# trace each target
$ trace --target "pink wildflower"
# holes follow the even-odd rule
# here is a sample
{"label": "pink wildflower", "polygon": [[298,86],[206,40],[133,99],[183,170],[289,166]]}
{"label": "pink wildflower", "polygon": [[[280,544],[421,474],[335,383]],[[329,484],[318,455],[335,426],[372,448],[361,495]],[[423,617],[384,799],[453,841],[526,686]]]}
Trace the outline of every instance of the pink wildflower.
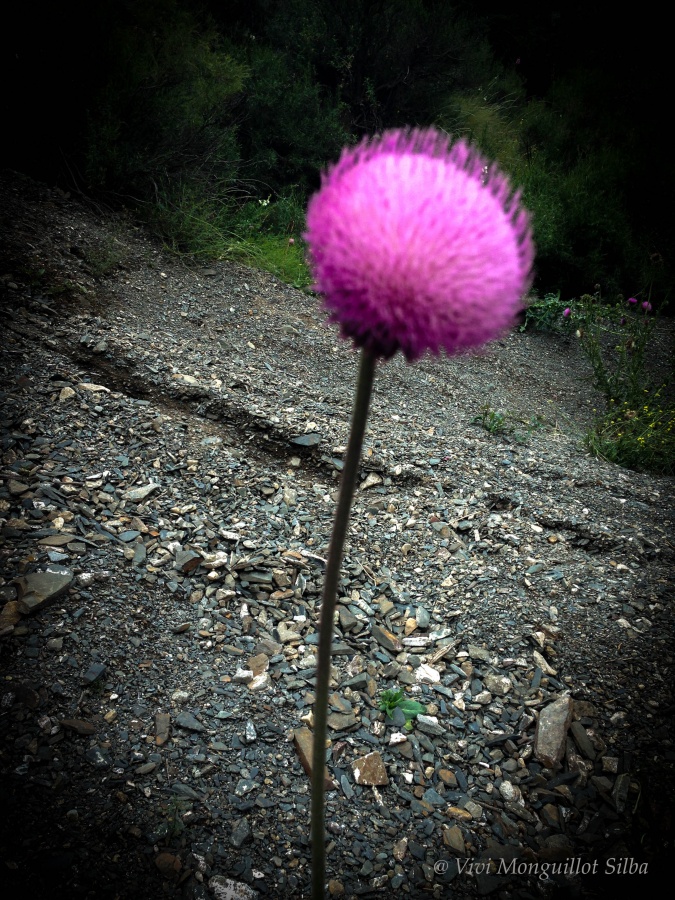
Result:
{"label": "pink wildflower", "polygon": [[295,239],[293,237],[289,237],[288,241],[288,245],[292,247],[295,243]]}
{"label": "pink wildflower", "polygon": [[630,297],[627,302],[632,305],[634,305],[638,303],[637,298],[633,297]]}
{"label": "pink wildflower", "polygon": [[568,318],[571,314],[571,308],[569,307],[567,307],[563,312],[562,314],[564,318]]}
{"label": "pink wildflower", "polygon": [[652,308],[651,302],[645,301],[642,303],[642,307],[645,311],[646,312],[650,312]]}
{"label": "pink wildflower", "polygon": [[322,292],[331,319],[339,323],[343,334],[378,357],[389,358],[400,348],[410,362],[427,351],[455,353],[490,341],[511,326],[522,305],[522,298],[530,284],[533,250],[529,220],[506,177],[463,141],[452,144],[447,136],[433,129],[408,131],[394,130],[343,151],[341,159],[324,174],[321,189],[310,199],[306,236],[318,291]]}

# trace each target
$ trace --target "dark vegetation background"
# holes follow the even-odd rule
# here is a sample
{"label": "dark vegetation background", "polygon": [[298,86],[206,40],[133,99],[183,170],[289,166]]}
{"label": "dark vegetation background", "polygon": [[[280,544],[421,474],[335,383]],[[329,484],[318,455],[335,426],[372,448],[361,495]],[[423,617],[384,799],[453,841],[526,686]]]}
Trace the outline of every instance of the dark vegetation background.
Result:
{"label": "dark vegetation background", "polygon": [[536,290],[574,296],[600,289],[610,301],[620,293],[667,304],[673,279],[675,181],[666,137],[672,110],[667,29],[644,3],[630,17],[584,2],[513,4],[507,13],[502,3],[424,0],[92,0],[16,7],[2,34],[4,164],[41,180],[134,209],[177,251],[209,257],[236,257],[271,268],[295,284],[307,283],[301,238],[306,197],[318,184],[318,171],[348,143],[389,126],[434,124],[455,134],[467,134],[510,172],[533,212],[538,250]]}

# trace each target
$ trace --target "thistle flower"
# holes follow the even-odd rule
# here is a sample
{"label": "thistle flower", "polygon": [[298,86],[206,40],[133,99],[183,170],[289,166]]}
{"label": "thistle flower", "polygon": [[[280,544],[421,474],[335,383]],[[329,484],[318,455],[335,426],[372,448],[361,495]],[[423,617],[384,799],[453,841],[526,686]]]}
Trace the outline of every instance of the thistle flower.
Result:
{"label": "thistle flower", "polygon": [[643,301],[642,306],[643,310],[647,313],[651,311],[652,307],[651,303],[648,301]]}
{"label": "thistle flower", "polygon": [[627,302],[632,305],[634,305],[638,303],[637,298],[633,297],[630,298],[629,297]]}
{"label": "thistle flower", "polygon": [[400,348],[410,362],[420,357],[425,351],[455,353],[480,345],[499,336],[513,323],[530,283],[533,247],[528,217],[505,176],[463,141],[452,144],[448,137],[433,129],[408,131],[394,130],[345,150],[340,159],[323,177],[322,186],[309,202],[306,239],[318,289],[332,320],[338,322],[344,335],[374,355],[387,359]]}
{"label": "thistle flower", "polygon": [[564,318],[568,318],[571,314],[571,309],[570,307],[566,307],[562,314]]}

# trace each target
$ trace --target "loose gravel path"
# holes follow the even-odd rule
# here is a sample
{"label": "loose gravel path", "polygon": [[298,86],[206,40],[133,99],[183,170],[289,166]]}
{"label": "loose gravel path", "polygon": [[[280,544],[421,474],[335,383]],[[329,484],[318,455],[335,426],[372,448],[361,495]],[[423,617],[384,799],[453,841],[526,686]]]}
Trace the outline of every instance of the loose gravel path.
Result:
{"label": "loose gravel path", "polygon": [[[3,829],[0,841],[6,896],[240,898],[309,896],[309,766],[320,591],[352,401],[357,355],[326,325],[317,300],[265,274],[224,262],[192,269],[167,256],[141,232],[108,213],[11,173],[0,175],[0,301],[2,305],[2,457],[0,461],[0,693]],[[659,872],[673,853],[673,480],[637,474],[589,457],[580,441],[599,401],[587,384],[588,368],[576,345],[558,337],[514,332],[476,357],[423,361],[412,368],[396,358],[379,370],[344,566],[336,628],[327,760],[329,896],[477,897],[609,896],[629,885],[656,897]],[[383,690],[398,690],[427,707],[415,720],[379,710]],[[492,411],[506,414],[506,430],[491,435],[480,423]]]}

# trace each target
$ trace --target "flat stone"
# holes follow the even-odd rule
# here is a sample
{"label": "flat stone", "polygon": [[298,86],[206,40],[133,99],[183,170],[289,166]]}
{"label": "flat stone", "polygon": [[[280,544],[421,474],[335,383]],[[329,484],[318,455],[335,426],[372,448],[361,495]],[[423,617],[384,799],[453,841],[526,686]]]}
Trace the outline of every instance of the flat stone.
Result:
{"label": "flat stone", "polygon": [[346,730],[354,727],[359,723],[354,713],[346,713],[330,712],[327,717],[327,725],[331,730],[336,731]]}
{"label": "flat stone", "polygon": [[185,574],[188,574],[196,569],[202,561],[201,555],[191,550],[180,550],[176,552],[175,563],[175,568],[176,568]]}
{"label": "flat stone", "polygon": [[29,486],[25,484],[12,479],[7,482],[7,487],[9,492],[11,496],[20,496],[30,490]]}
{"label": "flat stone", "polygon": [[129,500],[135,502],[140,501],[145,499],[162,486],[154,481],[140,487],[130,489],[123,494],[123,499]]}
{"label": "flat stone", "polygon": [[448,769],[443,768],[438,771],[438,776],[441,781],[446,785],[453,788],[457,787],[458,784],[456,776],[454,772]]}
{"label": "flat stone", "polygon": [[176,716],[175,721],[176,725],[187,730],[198,732],[202,732],[207,730],[203,724],[197,720],[195,716],[186,711],[182,711]]}
{"label": "flat stone", "polygon": [[438,721],[437,717],[420,714],[414,720],[416,727],[423,732],[435,736],[440,736],[445,734],[446,730]]}
{"label": "flat stone", "polygon": [[73,581],[73,572],[66,568],[55,566],[45,571],[33,573],[18,578],[14,580],[19,590],[18,607],[21,613],[28,614],[38,611],[50,602],[64,594]]}
{"label": "flat stone", "polygon": [[[306,773],[311,779],[312,775],[313,744],[314,736],[312,732],[307,728],[302,728],[294,730],[293,737],[293,741],[300,761]],[[335,790],[338,786],[330,775],[327,766],[324,773],[324,784],[326,790]]]}
{"label": "flat stone", "polygon": [[320,433],[308,433],[291,438],[291,443],[300,446],[311,447],[316,446],[321,443],[322,437]]}
{"label": "flat stone", "polygon": [[489,673],[484,676],[485,688],[493,694],[497,696],[504,696],[512,689],[512,681],[506,676]]}
{"label": "flat stone", "polygon": [[81,735],[92,735],[96,733],[97,729],[93,723],[79,719],[72,718],[70,719],[64,719],[60,721],[60,725],[64,728],[75,732]]}
{"label": "flat stone", "polygon": [[415,671],[416,680],[420,683],[433,684],[439,683],[441,678],[440,672],[429,665],[423,662]]}
{"label": "flat stone", "polygon": [[0,612],[0,637],[12,633],[15,627],[21,620],[21,611],[19,602],[15,600],[6,603]]}
{"label": "flat stone", "polygon": [[66,533],[49,535],[39,540],[37,545],[44,546],[60,547],[64,546],[73,541],[73,535]]}
{"label": "flat stone", "polygon": [[387,650],[397,653],[403,651],[403,646],[397,637],[392,633],[386,629],[374,623],[371,628],[372,635],[379,644]]}
{"label": "flat stone", "polygon": [[486,649],[475,645],[469,644],[467,649],[471,659],[491,663],[491,653]]}
{"label": "flat stone", "polygon": [[557,674],[556,670],[552,667],[549,664],[541,653],[535,650],[533,653],[533,659],[536,665],[541,669],[543,673],[549,675],[553,675],[553,676]]}
{"label": "flat stone", "polygon": [[376,785],[378,786],[387,785],[389,781],[381,755],[378,751],[374,751],[356,760],[352,764],[352,769],[356,783],[362,785]]}
{"label": "flat stone", "polygon": [[267,672],[261,674],[253,677],[251,681],[247,684],[250,691],[257,692],[261,692],[271,687],[272,683]]}
{"label": "flat stone", "polygon": [[208,886],[215,900],[256,900],[259,896],[259,892],[245,884],[220,875],[215,875],[209,879]]}
{"label": "flat stone", "polygon": [[283,644],[287,644],[300,643],[303,637],[296,631],[281,621],[277,627],[279,638]]}
{"label": "flat stone", "polygon": [[105,664],[93,662],[84,673],[82,677],[85,683],[91,684],[101,677],[106,672],[107,668]]}
{"label": "flat stone", "polygon": [[596,760],[596,751],[583,725],[578,721],[573,721],[570,726],[570,732],[576,744],[583,756],[590,760]]}
{"label": "flat stone", "polygon": [[571,719],[573,707],[571,698],[567,696],[558,699],[544,708],[540,712],[535,735],[534,752],[535,757],[547,767],[554,768],[559,764],[564,754],[566,738]]}
{"label": "flat stone", "polygon": [[235,822],[234,826],[230,835],[230,843],[237,849],[241,848],[244,843],[251,838],[251,829],[248,820],[244,817]]}
{"label": "flat stone", "polygon": [[162,746],[168,741],[170,732],[170,714],[160,712],[155,714],[155,744],[158,746]]}
{"label": "flat stone", "polygon": [[461,830],[458,825],[454,825],[450,826],[443,826],[442,832],[444,845],[451,848],[452,850],[461,855],[465,855],[466,849],[465,842]]}

